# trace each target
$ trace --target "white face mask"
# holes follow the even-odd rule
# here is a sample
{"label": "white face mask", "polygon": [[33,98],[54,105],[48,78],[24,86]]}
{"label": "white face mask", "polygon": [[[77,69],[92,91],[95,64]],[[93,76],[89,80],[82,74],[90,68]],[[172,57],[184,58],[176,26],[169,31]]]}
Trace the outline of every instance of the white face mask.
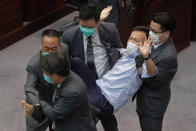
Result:
{"label": "white face mask", "polygon": [[126,51],[128,56],[136,52],[137,50],[138,52],[138,47],[139,49],[138,45],[135,44],[131,42],[127,42],[127,46]]}
{"label": "white face mask", "polygon": [[155,32],[150,31],[149,34],[150,39],[151,38],[153,43],[156,44],[160,42],[159,37],[160,36],[154,33]]}

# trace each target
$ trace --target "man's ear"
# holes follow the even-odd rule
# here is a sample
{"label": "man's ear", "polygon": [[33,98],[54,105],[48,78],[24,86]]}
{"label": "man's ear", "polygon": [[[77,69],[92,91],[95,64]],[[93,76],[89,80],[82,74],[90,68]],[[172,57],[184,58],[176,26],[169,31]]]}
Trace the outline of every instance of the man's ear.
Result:
{"label": "man's ear", "polygon": [[171,32],[169,31],[164,32],[166,33],[167,39],[169,37]]}

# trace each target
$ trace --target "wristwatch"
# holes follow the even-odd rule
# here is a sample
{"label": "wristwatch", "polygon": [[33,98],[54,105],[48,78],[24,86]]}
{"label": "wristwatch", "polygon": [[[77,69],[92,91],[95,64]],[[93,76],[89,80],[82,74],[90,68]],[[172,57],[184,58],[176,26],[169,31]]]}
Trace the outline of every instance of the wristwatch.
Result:
{"label": "wristwatch", "polygon": [[44,113],[43,115],[42,106],[39,104],[35,104],[37,105],[33,105],[34,109],[32,113],[32,117],[39,122],[43,121],[43,120],[45,117]]}
{"label": "wristwatch", "polygon": [[40,104],[39,104],[34,104],[33,107],[35,111],[43,109],[42,108]]}
{"label": "wristwatch", "polygon": [[143,57],[145,61],[146,61],[151,58],[151,57],[150,53],[149,56],[147,58]]}

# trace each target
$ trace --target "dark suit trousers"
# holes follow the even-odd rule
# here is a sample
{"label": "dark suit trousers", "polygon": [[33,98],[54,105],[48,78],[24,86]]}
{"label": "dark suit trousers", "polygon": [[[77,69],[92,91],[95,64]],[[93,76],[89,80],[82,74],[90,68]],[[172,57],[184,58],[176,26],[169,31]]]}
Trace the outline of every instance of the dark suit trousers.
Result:
{"label": "dark suit trousers", "polygon": [[[159,108],[161,107],[155,106],[153,102],[155,101],[156,104],[155,98],[153,98],[146,96],[146,93],[142,93],[144,95],[141,95],[141,93],[139,93],[137,95],[137,111],[136,109],[139,118],[140,124],[142,131],[162,131],[162,125],[164,114],[163,112],[160,112],[155,109]],[[150,105],[152,104],[153,106]]]}
{"label": "dark suit trousers", "polygon": [[96,78],[93,72],[85,65],[84,61],[79,58],[75,57],[71,59],[71,69],[77,74],[78,74],[85,83],[87,86],[88,93],[88,97],[90,104],[91,104],[96,107],[100,109],[102,111],[96,116],[100,119],[104,129],[106,130],[104,131],[117,131],[117,121],[113,113],[114,108],[113,107],[108,101],[102,93],[100,88],[96,84]]}
{"label": "dark suit trousers", "polygon": [[139,118],[140,124],[142,131],[162,131],[162,127],[163,117],[158,118],[154,118],[149,116],[144,116],[140,114],[138,114]]}

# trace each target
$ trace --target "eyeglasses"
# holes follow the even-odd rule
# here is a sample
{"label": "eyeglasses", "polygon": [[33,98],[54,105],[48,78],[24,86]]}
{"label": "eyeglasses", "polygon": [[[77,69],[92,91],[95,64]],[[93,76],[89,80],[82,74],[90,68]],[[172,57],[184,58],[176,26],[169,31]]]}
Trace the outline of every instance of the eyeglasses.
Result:
{"label": "eyeglasses", "polygon": [[157,32],[151,29],[149,30],[155,34],[160,35],[165,32]]}
{"label": "eyeglasses", "polygon": [[150,24],[148,27],[150,31],[158,35],[162,34],[163,33],[165,32],[158,32],[154,30],[150,27]]}
{"label": "eyeglasses", "polygon": [[54,47],[50,48],[48,47],[44,47],[41,49],[45,52],[49,52],[49,51],[53,52],[58,50],[58,47]]}

